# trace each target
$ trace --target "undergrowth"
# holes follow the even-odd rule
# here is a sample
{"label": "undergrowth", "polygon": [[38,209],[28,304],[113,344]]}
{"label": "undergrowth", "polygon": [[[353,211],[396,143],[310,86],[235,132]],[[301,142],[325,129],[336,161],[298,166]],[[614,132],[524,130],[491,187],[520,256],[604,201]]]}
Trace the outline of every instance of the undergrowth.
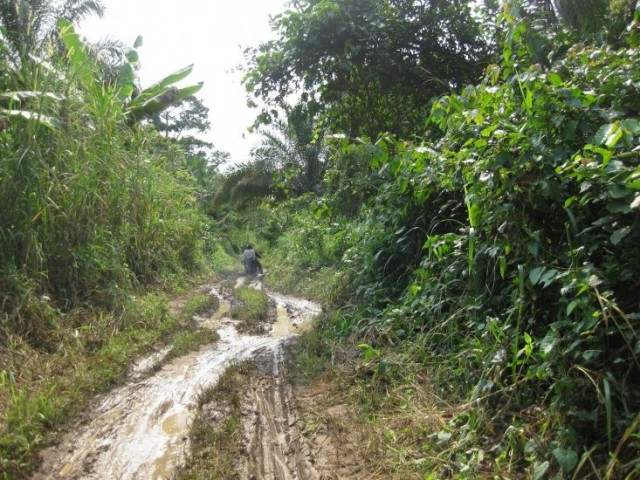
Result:
{"label": "undergrowth", "polygon": [[64,324],[54,333],[60,339],[54,351],[46,352],[36,349],[19,336],[9,336],[7,346],[0,350],[3,368],[0,372],[0,462],[3,478],[12,478],[23,476],[35,467],[37,460],[37,450],[47,443],[47,432],[63,425],[83,408],[94,395],[108,390],[124,377],[132,360],[161,340],[180,330],[181,323],[169,316],[164,295],[150,295],[130,301],[125,312],[120,317],[88,310],[73,310],[63,317]]}
{"label": "undergrowth", "polygon": [[[325,182],[323,196],[305,196],[279,205],[253,226],[265,239],[274,230],[267,257],[275,260],[273,284],[308,292],[331,303],[336,311],[298,361],[311,375],[340,363],[338,344],[359,352],[363,361],[350,367],[355,378],[349,388],[366,413],[381,424],[384,437],[403,446],[395,448],[399,465],[410,466],[427,478],[477,478],[632,479],[640,476],[640,307],[638,303],[640,177],[638,147],[640,128],[638,31],[640,8],[624,36],[607,45],[600,36],[580,43],[544,32],[539,23],[529,22],[515,4],[507,3],[500,18],[505,31],[500,61],[488,66],[481,80],[433,102],[425,139],[408,141],[385,135],[376,140],[332,138],[328,180],[347,176],[354,161],[364,168],[358,181]],[[435,408],[442,420],[431,425],[421,419]],[[361,205],[345,205],[344,197],[363,198]],[[404,417],[407,430],[393,426]],[[403,409],[414,408],[413,416],[403,417]]]}
{"label": "undergrowth", "polygon": [[237,474],[235,467],[240,452],[242,437],[241,408],[244,391],[248,388],[250,363],[232,365],[227,368],[215,386],[209,388],[200,393],[198,400],[198,411],[190,435],[191,444],[189,461],[177,470],[176,479],[219,479],[234,478]]}

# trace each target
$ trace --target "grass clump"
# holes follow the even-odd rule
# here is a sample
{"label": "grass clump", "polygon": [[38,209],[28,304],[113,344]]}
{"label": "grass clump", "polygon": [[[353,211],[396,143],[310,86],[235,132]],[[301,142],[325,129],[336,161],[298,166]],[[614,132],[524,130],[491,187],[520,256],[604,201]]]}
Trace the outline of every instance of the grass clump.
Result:
{"label": "grass clump", "polygon": [[241,455],[242,428],[240,411],[243,393],[248,386],[249,378],[246,374],[248,367],[247,363],[229,366],[216,385],[203,391],[200,395],[198,401],[198,411],[190,437],[191,445],[191,456],[186,464],[179,469],[175,476],[178,480],[213,479],[235,478],[236,474],[234,466],[237,458]]}
{"label": "grass clump", "polygon": [[190,318],[197,315],[200,316],[213,314],[219,307],[219,299],[213,295],[205,295],[201,294],[199,295],[195,295],[187,300],[182,313],[185,318]]}
{"label": "grass clump", "polygon": [[253,331],[259,329],[261,323],[267,321],[270,302],[268,297],[264,292],[250,288],[244,287],[240,287],[234,290],[234,293],[239,302],[232,310],[232,318],[240,320],[237,328],[241,331]]}
{"label": "grass clump", "polygon": [[173,339],[172,344],[172,348],[168,355],[165,357],[165,361],[182,356],[196,349],[201,346],[214,343],[219,340],[219,335],[213,330],[205,329],[201,329],[194,327],[192,327],[187,330],[177,333]]}

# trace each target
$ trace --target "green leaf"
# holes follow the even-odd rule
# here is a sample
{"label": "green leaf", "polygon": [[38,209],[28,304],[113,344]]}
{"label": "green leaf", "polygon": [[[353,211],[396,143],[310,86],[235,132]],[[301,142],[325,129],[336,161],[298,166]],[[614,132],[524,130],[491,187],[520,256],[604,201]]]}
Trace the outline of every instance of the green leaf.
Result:
{"label": "green leaf", "polygon": [[555,86],[557,87],[563,84],[563,81],[561,77],[556,73],[549,73],[548,76],[549,81]]}
{"label": "green leaf", "polygon": [[0,114],[10,117],[19,117],[31,121],[35,122],[52,129],[58,129],[61,125],[58,119],[44,115],[35,112],[20,110],[12,110],[0,109]]}
{"label": "green leaf", "polygon": [[557,336],[554,331],[549,331],[545,336],[539,343],[539,347],[541,352],[547,355],[552,351],[555,346],[557,342]]}
{"label": "green leaf", "polygon": [[575,451],[570,449],[556,448],[553,452],[553,454],[560,467],[565,471],[568,472],[572,471],[576,466],[578,462],[578,456]]}
{"label": "green leaf", "polygon": [[544,476],[548,469],[550,465],[548,461],[543,461],[545,462],[537,463],[535,464],[533,472],[533,480],[541,480]]}
{"label": "green leaf", "polygon": [[613,245],[617,245],[629,234],[631,230],[631,226],[626,226],[617,230],[610,236],[610,240]]}
{"label": "green leaf", "polygon": [[580,299],[576,299],[572,301],[571,301],[567,307],[566,310],[566,315],[569,316],[581,302],[581,300]]}
{"label": "green leaf", "polygon": [[192,64],[169,75],[158,82],[144,89],[136,99],[137,103],[142,103],[149,100],[149,99],[165,93],[170,86],[187,77],[193,71],[193,64]]}
{"label": "green leaf", "polygon": [[535,241],[531,241],[527,243],[527,250],[536,258],[538,257],[539,253],[539,242]]}
{"label": "green leaf", "polygon": [[537,285],[540,281],[541,277],[545,270],[545,267],[537,267],[530,271],[529,275],[529,279],[532,285]]}
{"label": "green leaf", "polygon": [[0,98],[5,98],[14,101],[20,102],[26,99],[33,98],[40,98],[44,97],[59,101],[64,99],[64,97],[60,95],[51,92],[29,91],[11,91],[13,92],[0,93]]}
{"label": "green leaf", "polygon": [[554,269],[549,269],[545,271],[545,273],[541,276],[540,281],[540,283],[544,283],[544,289],[548,286],[554,281],[558,274],[558,271]]}
{"label": "green leaf", "polygon": [[608,148],[614,147],[624,135],[624,131],[620,126],[619,122],[614,122],[614,123],[609,125],[609,126],[605,132],[604,143]]}
{"label": "green leaf", "polygon": [[632,135],[640,135],[640,121],[639,121],[635,119],[624,119],[626,120],[622,120],[621,125],[624,130],[628,130]]}
{"label": "green leaf", "polygon": [[609,195],[613,198],[617,199],[624,198],[628,197],[631,193],[624,185],[615,184],[611,184],[608,188]]}

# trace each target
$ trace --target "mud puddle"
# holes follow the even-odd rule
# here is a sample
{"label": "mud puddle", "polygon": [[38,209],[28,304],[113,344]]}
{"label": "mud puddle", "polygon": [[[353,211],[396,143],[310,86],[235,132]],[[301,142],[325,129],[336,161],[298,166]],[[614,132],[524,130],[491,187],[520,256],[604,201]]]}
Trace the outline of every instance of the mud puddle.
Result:
{"label": "mud puddle", "polygon": [[[188,452],[188,435],[199,393],[214,384],[230,363],[266,355],[275,369],[275,376],[282,354],[282,342],[296,333],[314,316],[320,312],[320,307],[313,303],[291,297],[266,292],[276,303],[278,315],[269,335],[260,336],[242,335],[236,331],[233,320],[228,317],[229,303],[223,296],[219,287],[212,287],[211,294],[220,298],[220,309],[210,318],[198,319],[203,327],[216,329],[220,336],[218,343],[174,360],[150,375],[149,370],[167,351],[162,351],[136,363],[128,383],[106,395],[88,416],[89,421],[64,436],[60,444],[43,452],[43,465],[33,479],[57,478],[80,479],[145,479],[160,480],[169,478]],[[245,470],[257,474],[276,471],[267,465],[256,469],[245,466]]]}

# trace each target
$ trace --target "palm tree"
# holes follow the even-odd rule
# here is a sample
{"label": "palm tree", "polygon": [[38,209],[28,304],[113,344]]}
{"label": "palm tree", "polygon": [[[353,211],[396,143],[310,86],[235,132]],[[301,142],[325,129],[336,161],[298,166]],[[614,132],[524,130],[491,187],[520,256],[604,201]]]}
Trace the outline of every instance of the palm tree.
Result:
{"label": "palm tree", "polygon": [[57,21],[63,19],[73,23],[89,15],[102,15],[104,11],[104,6],[101,0],[0,0],[0,22],[2,49],[6,61],[17,67],[25,63],[34,55],[39,55],[49,43],[53,43],[57,35],[58,28]]}
{"label": "palm tree", "polygon": [[286,121],[277,121],[273,123],[270,129],[262,132],[263,140],[260,146],[251,153],[257,160],[266,161],[276,166],[284,180],[288,191],[293,194],[299,194],[315,190],[321,182],[324,170],[322,142],[323,135],[317,128],[316,120],[319,107],[314,103],[298,103],[293,107],[285,107]]}
{"label": "palm tree", "polygon": [[544,17],[553,24],[561,23],[582,34],[589,34],[601,31],[604,27],[621,20],[626,25],[633,17],[633,7],[636,0],[528,0],[525,4],[526,8]]}

